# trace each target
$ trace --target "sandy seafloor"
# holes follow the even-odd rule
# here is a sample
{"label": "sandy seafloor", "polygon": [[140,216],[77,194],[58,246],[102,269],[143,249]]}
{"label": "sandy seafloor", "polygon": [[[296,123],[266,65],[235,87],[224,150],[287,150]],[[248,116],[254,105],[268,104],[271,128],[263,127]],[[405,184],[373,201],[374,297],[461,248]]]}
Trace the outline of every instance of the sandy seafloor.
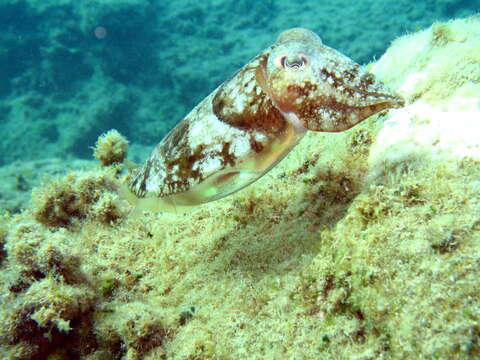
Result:
{"label": "sandy seafloor", "polygon": [[[297,26],[306,27],[318,33],[325,43],[363,64],[378,58],[396,37],[425,28],[434,22],[471,15],[478,10],[479,1],[412,1],[408,0],[320,1],[255,1],[243,0],[175,1],[109,0],[78,2],[66,0],[3,0],[0,5],[1,52],[0,111],[0,167],[16,162],[13,168],[36,167],[41,177],[44,160],[54,158],[64,161],[61,169],[68,168],[78,158],[91,160],[91,148],[100,134],[115,127],[131,141],[130,158],[138,163],[143,161],[152,147],[205,96],[274,40],[282,30]],[[17,186],[6,168],[6,179],[0,187],[0,207],[16,212],[24,205],[28,195],[22,194],[22,189],[29,189],[39,183],[26,176],[25,186]],[[42,160],[39,164],[23,163],[31,160]]]}
{"label": "sandy seafloor", "polygon": [[[0,357],[7,359],[475,359],[480,357],[480,125],[480,18],[475,14],[480,8],[480,1],[301,1],[209,1],[158,2],[132,0],[86,2],[4,0],[0,5],[0,57],[2,76],[0,86],[0,251]],[[406,100],[405,108],[382,113],[342,134],[309,134],[279,166],[255,184],[230,197],[197,208],[187,214],[130,214],[131,208],[118,197],[119,177],[112,168],[101,168],[92,156],[92,147],[100,134],[115,127],[130,141],[129,159],[140,164],[155,144],[200,100],[273,41],[280,31],[297,25],[316,31],[325,43],[365,65]]]}

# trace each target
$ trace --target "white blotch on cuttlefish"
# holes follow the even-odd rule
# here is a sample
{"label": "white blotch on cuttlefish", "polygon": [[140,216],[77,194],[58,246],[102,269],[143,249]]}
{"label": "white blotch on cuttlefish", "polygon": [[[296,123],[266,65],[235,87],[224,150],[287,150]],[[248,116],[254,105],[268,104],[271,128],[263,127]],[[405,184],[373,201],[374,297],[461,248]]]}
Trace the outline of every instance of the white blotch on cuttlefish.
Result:
{"label": "white blotch on cuttlefish", "polygon": [[369,72],[344,55],[324,45],[316,34],[306,29],[296,28],[282,32],[275,43],[253,59],[194,108],[155,148],[143,166],[134,175],[128,185],[130,193],[128,197],[141,209],[160,211],[170,211],[219,199],[240,190],[258,179],[276,165],[302,138],[307,130],[326,132],[337,132],[346,130],[383,109],[402,107],[404,101],[397,95],[390,91]]}

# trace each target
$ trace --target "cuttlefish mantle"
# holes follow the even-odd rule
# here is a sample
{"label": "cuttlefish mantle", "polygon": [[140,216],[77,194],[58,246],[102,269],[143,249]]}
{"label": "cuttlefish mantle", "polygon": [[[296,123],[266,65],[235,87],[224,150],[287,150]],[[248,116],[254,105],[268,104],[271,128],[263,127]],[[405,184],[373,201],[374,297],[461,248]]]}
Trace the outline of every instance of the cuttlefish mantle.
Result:
{"label": "cuttlefish mantle", "polygon": [[282,32],[276,42],[254,58],[201,102],[158,144],[142,167],[138,170],[129,183],[129,189],[135,196],[137,203],[153,210],[168,210],[180,206],[189,206],[220,199],[241,189],[255,181],[275,166],[302,138],[307,130],[323,132],[340,132],[348,129],[374,114],[385,109],[401,107],[404,101],[388,89],[369,72],[346,56],[323,44],[316,34],[306,29],[296,28]]}

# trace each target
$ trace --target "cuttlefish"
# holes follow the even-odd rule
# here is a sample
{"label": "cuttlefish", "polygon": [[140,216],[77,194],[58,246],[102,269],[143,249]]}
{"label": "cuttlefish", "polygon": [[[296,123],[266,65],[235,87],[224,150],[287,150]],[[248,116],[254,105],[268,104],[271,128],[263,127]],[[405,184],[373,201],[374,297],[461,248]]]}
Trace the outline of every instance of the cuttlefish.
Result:
{"label": "cuttlefish", "polygon": [[346,56],[323,44],[320,38],[313,32],[299,27],[282,32],[275,43],[262,52],[216,89],[193,109],[155,148],[145,163],[131,178],[128,185],[135,203],[141,208],[159,211],[205,203],[222,198],[239,190],[254,182],[280,162],[304,136],[307,130],[322,132],[340,132],[348,129],[374,114],[385,109],[401,107],[404,101],[397,95],[389,90],[368,71]]}

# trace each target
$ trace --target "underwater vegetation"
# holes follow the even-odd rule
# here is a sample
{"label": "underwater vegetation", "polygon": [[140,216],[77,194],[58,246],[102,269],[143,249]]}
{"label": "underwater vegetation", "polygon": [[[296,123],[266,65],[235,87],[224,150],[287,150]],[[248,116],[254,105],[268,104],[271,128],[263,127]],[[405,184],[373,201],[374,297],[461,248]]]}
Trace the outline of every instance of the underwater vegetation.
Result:
{"label": "underwater vegetation", "polygon": [[187,214],[147,213],[131,217],[131,206],[118,195],[122,184],[121,169],[128,143],[117,131],[100,137],[94,151],[100,167],[86,171],[76,171],[34,189],[30,206],[19,214],[0,217],[1,300],[0,313],[0,351],[5,359],[350,359],[474,359],[480,357],[480,299],[477,292],[480,269],[480,149],[478,122],[480,111],[480,16],[434,24],[429,29],[398,38],[370,70],[407,100],[404,108],[381,112],[348,131],[336,134],[308,133],[283,162],[251,186],[231,196],[195,208]]}

